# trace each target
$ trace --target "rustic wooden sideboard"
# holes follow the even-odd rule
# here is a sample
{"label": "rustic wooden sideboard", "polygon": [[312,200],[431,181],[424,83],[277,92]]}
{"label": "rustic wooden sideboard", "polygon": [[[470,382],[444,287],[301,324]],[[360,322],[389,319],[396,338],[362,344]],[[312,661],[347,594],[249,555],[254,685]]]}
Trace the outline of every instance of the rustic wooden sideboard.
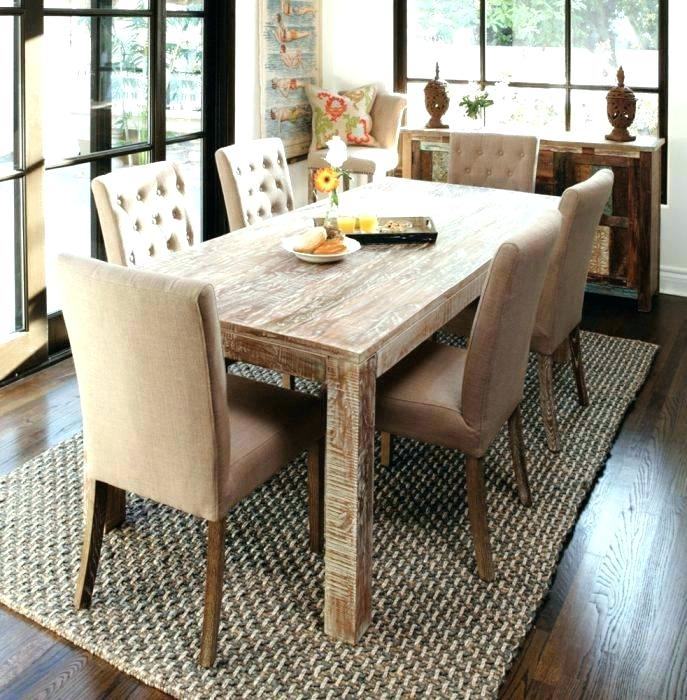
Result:
{"label": "rustic wooden sideboard", "polygon": [[[570,132],[553,136],[541,136],[536,189],[537,193],[561,195],[566,188],[589,177],[598,169],[611,168],[615,176],[614,189],[598,228],[588,278],[588,291],[637,298],[639,311],[651,311],[652,298],[659,286],[659,263],[662,148],[666,140],[640,135],[635,142],[617,143]],[[404,127],[401,134],[401,173],[403,177],[428,180],[445,178],[445,168],[437,168],[434,156],[435,151],[448,151],[449,130]]]}

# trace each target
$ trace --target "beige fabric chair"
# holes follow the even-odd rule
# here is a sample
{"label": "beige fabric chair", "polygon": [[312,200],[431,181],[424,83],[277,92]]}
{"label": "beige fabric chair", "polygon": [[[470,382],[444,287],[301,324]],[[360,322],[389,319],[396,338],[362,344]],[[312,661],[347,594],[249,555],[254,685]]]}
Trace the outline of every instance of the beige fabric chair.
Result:
{"label": "beige fabric chair", "polygon": [[524,231],[502,245],[494,258],[476,316],[474,328],[467,350],[429,342],[419,348],[381,378],[377,385],[376,426],[380,430],[460,450],[466,454],[467,490],[469,514],[479,574],[484,580],[493,580],[494,574],[486,515],[483,457],[505,422],[509,425],[513,463],[521,501],[528,506],[531,502],[526,470],[519,404],[522,399],[531,333],[551,251],[560,229],[560,214],[547,211]]}
{"label": "beige fabric chair", "polygon": [[[541,409],[549,448],[553,451],[559,451],[560,443],[553,392],[553,361],[566,361],[571,358],[576,380],[579,401],[582,406],[588,405],[589,401],[580,346],[579,331],[588,269],[592,251],[594,236],[605,205],[611,195],[614,180],[612,171],[604,169],[585,181],[567,189],[562,196],[559,207],[562,217],[561,234],[555,246],[538,309],[530,350],[538,353]],[[477,304],[473,304],[445,326],[445,330],[456,335],[470,335]]]}
{"label": "beige fabric chair", "polygon": [[585,289],[596,229],[612,192],[614,177],[611,170],[603,169],[585,181],[564,190],[559,207],[563,220],[561,234],[554,250],[539,306],[530,349],[538,354],[541,408],[549,448],[554,451],[560,450],[560,443],[553,390],[553,367],[554,357],[566,359],[568,347],[576,382],[579,402],[583,407],[589,404],[580,345],[579,325],[581,321]]}
{"label": "beige fabric chair", "polygon": [[293,190],[283,144],[280,138],[264,138],[241,144],[236,144],[218,149],[215,156],[230,227],[232,231],[293,210],[294,204]]}
{"label": "beige fabric chair", "polygon": [[178,164],[163,161],[120,169],[94,179],[91,186],[102,230],[108,262],[128,266],[143,265],[152,258],[164,257],[194,244],[196,238],[186,205],[184,180]]}
{"label": "beige fabric chair", "polygon": [[[208,562],[200,664],[211,667],[215,659],[223,577],[226,518],[230,509],[310,445],[311,494],[321,493],[323,419],[319,399],[225,373],[214,292],[208,284],[62,255],[58,263],[64,311],[79,384],[84,427],[86,518],[83,550],[75,601],[77,608],[89,608],[92,598],[108,503],[112,490],[130,491],[208,521]],[[318,551],[322,545],[321,504],[313,500],[311,511],[311,546]]]}
{"label": "beige fabric chair", "polygon": [[[379,147],[367,147],[361,146],[348,148],[348,158],[343,165],[344,169],[353,174],[366,175],[369,183],[378,173],[386,174],[395,169],[398,164],[398,144],[401,122],[407,103],[407,96],[402,94],[381,92],[376,95],[371,111],[372,123],[372,135],[380,145]],[[313,176],[317,169],[329,166],[325,158],[327,149],[315,149],[311,147],[308,157],[309,179],[309,196],[311,203],[317,199],[313,183]],[[345,180],[343,185],[347,187]]]}
{"label": "beige fabric chair", "polygon": [[460,132],[450,134],[450,149],[448,179],[448,183],[529,192],[534,192],[538,157],[539,141],[536,136],[515,135],[475,132]]}

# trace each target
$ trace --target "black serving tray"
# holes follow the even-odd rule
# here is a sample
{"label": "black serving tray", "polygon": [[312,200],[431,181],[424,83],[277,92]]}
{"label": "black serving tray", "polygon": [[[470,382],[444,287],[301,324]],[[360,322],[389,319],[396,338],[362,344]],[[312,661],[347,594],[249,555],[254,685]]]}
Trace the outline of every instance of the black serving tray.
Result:
{"label": "black serving tray", "polygon": [[[365,233],[358,231],[344,234],[349,238],[355,239],[364,245],[369,244],[399,244],[434,243],[438,235],[434,222],[430,217],[397,216],[393,217],[378,217],[379,230],[371,233]],[[385,230],[385,226],[391,222],[408,222],[409,226],[401,232]],[[324,218],[316,218],[313,223],[317,226],[323,226]]]}

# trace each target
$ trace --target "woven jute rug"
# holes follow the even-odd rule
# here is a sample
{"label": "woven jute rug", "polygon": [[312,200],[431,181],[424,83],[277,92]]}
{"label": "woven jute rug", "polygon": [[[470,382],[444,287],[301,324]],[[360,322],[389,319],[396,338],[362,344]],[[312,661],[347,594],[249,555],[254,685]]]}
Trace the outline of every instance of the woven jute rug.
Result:
{"label": "woven jute rug", "polygon": [[[227,561],[217,667],[205,671],[197,666],[204,580],[205,525],[196,519],[130,494],[126,526],[106,536],[92,609],[76,613],[72,603],[82,535],[82,441],[77,435],[13,471],[0,487],[0,601],[142,681],[177,696],[193,698],[318,697],[494,697],[549,588],[563,548],[583,502],[604,462],[623,418],[647,376],[657,347],[649,344],[586,333],[582,337],[591,397],[589,408],[579,408],[570,368],[557,368],[555,382],[563,450],[556,457],[547,450],[540,421],[535,365],[530,362],[524,405],[524,425],[534,506],[527,510],[516,496],[505,430],[487,456],[489,514],[497,580],[489,585],[477,578],[466,513],[463,456],[451,451],[402,439],[396,440],[392,465],[375,472],[373,620],[358,646],[332,641],[323,633],[323,561],[307,549],[306,465],[301,457],[231,512],[226,543]],[[264,372],[243,365],[238,371],[264,376]]]}

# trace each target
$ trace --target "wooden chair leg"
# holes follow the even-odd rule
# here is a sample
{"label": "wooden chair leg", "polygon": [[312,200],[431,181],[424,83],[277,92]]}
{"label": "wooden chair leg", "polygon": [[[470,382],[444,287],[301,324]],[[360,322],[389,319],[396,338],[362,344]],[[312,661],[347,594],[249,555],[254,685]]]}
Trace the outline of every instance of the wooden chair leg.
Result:
{"label": "wooden chair leg", "polygon": [[513,465],[520,501],[527,507],[531,506],[532,502],[527,473],[526,456],[524,445],[521,410],[519,404],[508,420],[509,439]]}
{"label": "wooden chair leg", "polygon": [[308,496],[309,518],[309,543],[311,551],[319,554],[323,553],[324,537],[324,468],[325,442],[323,438],[309,448],[307,457],[308,469]]}
{"label": "wooden chair leg", "polygon": [[576,382],[579,402],[581,406],[585,407],[589,405],[589,398],[586,383],[580,340],[580,331],[578,326],[569,335],[569,342],[571,362]]}
{"label": "wooden chair leg", "polygon": [[382,466],[389,466],[391,462],[392,452],[392,435],[387,432],[381,432],[381,456],[380,461]]}
{"label": "wooden chair leg", "polygon": [[120,527],[125,522],[126,500],[126,491],[108,484],[108,489],[105,524],[105,534]]}
{"label": "wooden chair leg", "polygon": [[106,515],[108,491],[108,485],[103,482],[88,479],[84,481],[85,496],[85,524],[80,569],[77,581],[75,596],[75,608],[80,609],[86,609],[90,607],[97,573],[103,537]]}
{"label": "wooden chair leg", "polygon": [[223,581],[225,564],[225,547],[226,517],[216,522],[208,522],[207,562],[204,613],[199,662],[201,666],[208,668],[213,667],[216,657],[218,632],[221,612]]}
{"label": "wooden chair leg", "polygon": [[287,373],[283,372],[281,375],[281,379],[282,387],[292,390],[295,390],[296,387],[295,382],[295,377]]}
{"label": "wooden chair leg", "polygon": [[538,364],[539,386],[540,404],[547,442],[549,449],[554,452],[558,452],[560,449],[553,385],[553,356],[538,354]]}
{"label": "wooden chair leg", "polygon": [[466,455],[467,496],[470,524],[477,563],[477,567],[480,578],[486,581],[492,581],[494,577],[494,572],[486,512],[486,492],[483,469],[483,460]]}

